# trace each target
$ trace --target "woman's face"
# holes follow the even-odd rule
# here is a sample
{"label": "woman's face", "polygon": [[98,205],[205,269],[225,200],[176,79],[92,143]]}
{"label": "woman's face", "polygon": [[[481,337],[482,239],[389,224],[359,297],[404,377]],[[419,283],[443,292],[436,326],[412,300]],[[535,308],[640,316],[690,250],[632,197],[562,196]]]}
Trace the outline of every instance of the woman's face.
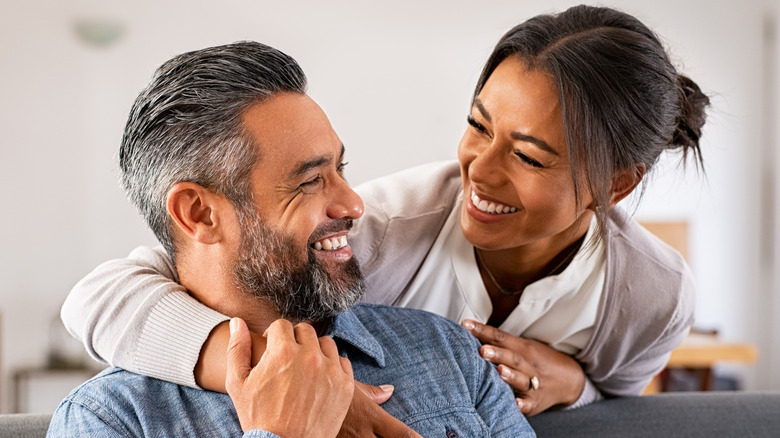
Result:
{"label": "woman's face", "polygon": [[[488,250],[508,249],[534,244],[559,248],[561,241],[571,242],[582,235],[575,232],[582,227],[582,221],[592,217],[584,207],[577,208],[564,133],[561,105],[551,76],[542,70],[527,70],[524,62],[516,57],[509,57],[496,68],[475,100],[469,118],[469,125],[460,143],[458,152],[464,188],[464,205],[462,213],[462,229],[465,236],[475,246]],[[582,192],[581,206],[591,205],[591,197]]]}

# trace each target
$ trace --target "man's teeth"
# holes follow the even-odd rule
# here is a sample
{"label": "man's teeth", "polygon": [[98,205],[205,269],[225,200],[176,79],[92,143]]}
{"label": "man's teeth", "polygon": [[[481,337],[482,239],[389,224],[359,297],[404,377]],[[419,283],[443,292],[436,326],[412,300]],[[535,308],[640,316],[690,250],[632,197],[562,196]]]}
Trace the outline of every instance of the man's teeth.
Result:
{"label": "man's teeth", "polygon": [[340,249],[344,247],[348,244],[346,235],[338,237],[328,238],[318,241],[313,244],[314,249],[319,250],[331,251]]}
{"label": "man's teeth", "polygon": [[491,214],[502,214],[513,213],[517,211],[517,208],[506,205],[480,199],[473,190],[472,192],[471,198],[473,205],[479,210]]}

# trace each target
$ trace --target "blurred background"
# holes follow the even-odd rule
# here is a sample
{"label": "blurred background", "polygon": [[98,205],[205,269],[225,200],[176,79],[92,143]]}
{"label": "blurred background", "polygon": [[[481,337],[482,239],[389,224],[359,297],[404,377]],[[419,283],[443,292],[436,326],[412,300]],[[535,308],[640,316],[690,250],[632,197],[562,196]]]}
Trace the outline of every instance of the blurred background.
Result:
{"label": "blurred background", "polygon": [[[270,44],[297,58],[310,78],[310,94],[322,105],[347,148],[348,178],[354,184],[420,163],[454,158],[477,76],[492,47],[506,30],[533,15],[563,10],[577,2],[553,0],[495,0],[481,4],[465,0],[366,2],[340,0],[285,2],[225,0],[221,2],[156,0],[117,1],[111,0],[2,0],[0,7],[0,181],[3,188],[0,237],[0,411],[51,411],[70,388],[86,377],[78,373],[52,374],[50,364],[59,367],[95,366],[62,330],[58,315],[60,305],[73,284],[103,260],[125,256],[135,245],[156,245],[154,237],[118,188],[116,154],[130,104],[159,64],[181,52],[248,38]],[[678,157],[665,158],[649,182],[642,202],[627,201],[639,220],[686,222],[688,258],[698,282],[697,327],[717,331],[721,340],[754,344],[759,352],[757,363],[724,363],[715,370],[745,389],[780,389],[780,286],[778,276],[778,169],[780,86],[780,46],[776,29],[780,10],[779,0],[614,0],[608,4],[636,15],[662,36],[679,68],[695,80],[712,98],[713,105],[702,141],[707,175],[678,166]]]}

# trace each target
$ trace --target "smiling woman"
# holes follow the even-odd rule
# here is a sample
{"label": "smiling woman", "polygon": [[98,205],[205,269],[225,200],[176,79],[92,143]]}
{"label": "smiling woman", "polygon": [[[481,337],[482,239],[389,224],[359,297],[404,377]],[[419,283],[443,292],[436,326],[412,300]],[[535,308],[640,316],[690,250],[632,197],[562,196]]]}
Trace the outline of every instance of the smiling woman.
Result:
{"label": "smiling woman", "polygon": [[[677,72],[656,35],[634,17],[612,9],[578,6],[556,15],[539,15],[510,30],[499,42],[487,62],[475,90],[467,128],[458,147],[459,163],[432,164],[373,181],[356,188],[365,203],[365,215],[356,224],[350,242],[366,277],[366,301],[425,309],[463,323],[482,343],[482,357],[498,365],[500,375],[514,390],[520,410],[531,415],[553,408],[581,406],[604,397],[638,395],[663,365],[692,323],[694,293],[689,269],[680,255],[644,230],[616,204],[637,188],[665,149],[680,149],[700,161],[699,140],[708,100],[695,83]],[[123,308],[116,320],[102,321],[118,309],[102,307],[101,295],[145,294],[126,278],[153,279],[157,293],[182,293],[181,286],[153,272],[157,266],[152,260],[130,259],[101,266],[74,288],[62,312],[74,333],[92,333],[97,323],[132,328],[150,327],[143,312]],[[200,352],[198,382],[211,389],[224,390],[224,370],[220,369],[226,326],[196,327],[212,336]],[[85,336],[87,346],[108,361],[134,369],[139,357],[155,366],[147,373],[163,375],[170,366],[143,349],[111,340],[104,349]],[[194,364],[175,363],[181,374],[165,377],[191,383]],[[175,343],[162,327],[143,332],[163,345]],[[301,179],[327,187],[327,180]]]}

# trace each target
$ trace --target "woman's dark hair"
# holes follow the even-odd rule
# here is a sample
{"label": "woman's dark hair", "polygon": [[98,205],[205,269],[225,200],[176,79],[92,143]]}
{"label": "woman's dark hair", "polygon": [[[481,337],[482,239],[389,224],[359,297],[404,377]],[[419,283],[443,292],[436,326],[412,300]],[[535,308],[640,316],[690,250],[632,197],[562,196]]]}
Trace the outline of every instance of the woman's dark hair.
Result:
{"label": "woman's dark hair", "polygon": [[682,149],[683,163],[691,152],[700,168],[703,164],[699,142],[709,99],[691,79],[678,73],[657,36],[637,19],[630,15],[610,8],[575,6],[559,14],[537,16],[508,31],[496,45],[481,74],[474,95],[475,99],[497,66],[508,57],[519,57],[529,69],[537,69],[551,74],[560,98],[565,134],[577,202],[585,188],[593,196],[600,233],[594,238],[603,239],[613,178],[618,172],[636,169],[640,163],[650,172],[663,150]]}

